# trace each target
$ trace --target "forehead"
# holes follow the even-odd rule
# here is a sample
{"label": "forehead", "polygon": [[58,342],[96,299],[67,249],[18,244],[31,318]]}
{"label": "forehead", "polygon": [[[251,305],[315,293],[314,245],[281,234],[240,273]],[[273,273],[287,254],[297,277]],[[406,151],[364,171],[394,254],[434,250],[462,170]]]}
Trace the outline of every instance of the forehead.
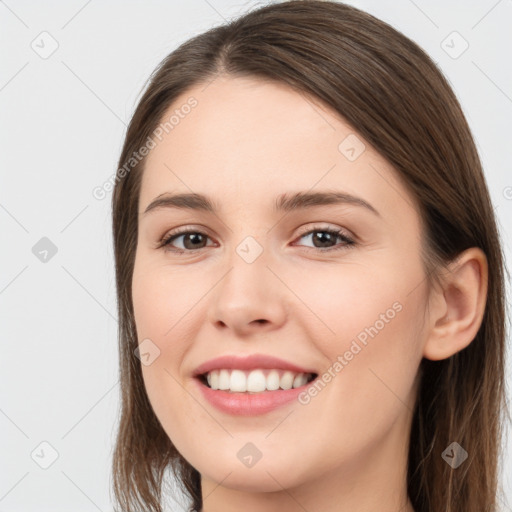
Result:
{"label": "forehead", "polygon": [[141,212],[157,196],[166,192],[192,192],[208,194],[222,207],[243,208],[249,200],[271,209],[275,203],[275,198],[283,192],[322,189],[330,189],[364,197],[378,209],[394,215],[402,215],[414,208],[412,199],[403,187],[391,165],[383,158],[340,116],[313,97],[293,90],[285,84],[265,81],[255,78],[234,78],[218,77],[213,82],[195,86],[176,98],[162,119],[160,140],[154,137],[156,144],[147,157],[142,182],[140,204]]}

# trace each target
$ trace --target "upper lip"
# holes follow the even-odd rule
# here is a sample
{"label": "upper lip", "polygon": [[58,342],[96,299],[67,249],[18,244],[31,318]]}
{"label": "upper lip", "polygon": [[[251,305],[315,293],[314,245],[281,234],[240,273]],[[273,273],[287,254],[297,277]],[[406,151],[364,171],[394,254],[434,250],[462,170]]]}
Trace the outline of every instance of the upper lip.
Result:
{"label": "upper lip", "polygon": [[316,373],[315,370],[304,368],[279,358],[273,356],[261,354],[255,354],[248,356],[224,355],[207,361],[198,366],[193,372],[194,377],[204,374],[216,369],[238,369],[242,370],[265,369],[279,369],[291,371],[295,373]]}

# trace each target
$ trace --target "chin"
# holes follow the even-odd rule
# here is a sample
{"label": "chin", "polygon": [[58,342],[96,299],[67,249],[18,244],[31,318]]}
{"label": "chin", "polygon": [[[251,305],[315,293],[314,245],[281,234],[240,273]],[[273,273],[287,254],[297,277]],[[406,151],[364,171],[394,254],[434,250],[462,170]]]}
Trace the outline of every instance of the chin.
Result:
{"label": "chin", "polygon": [[271,472],[267,473],[264,468],[257,471],[253,468],[244,470],[243,468],[237,469],[232,468],[230,476],[226,477],[229,471],[222,474],[216,470],[212,477],[208,477],[216,482],[221,482],[223,487],[243,492],[251,492],[258,493],[282,491],[285,488],[294,487],[293,483],[288,479],[284,480],[286,470],[284,469],[280,472]]}
{"label": "chin", "polygon": [[263,456],[253,467],[246,467],[236,459],[234,463],[223,461],[221,465],[216,461],[212,461],[211,465],[204,467],[204,460],[201,468],[197,467],[202,477],[217,483],[221,483],[222,487],[245,492],[253,492],[257,493],[282,491],[285,488],[293,488],[301,483],[302,477],[306,479],[306,475],[301,475],[302,470],[292,471],[292,461],[286,461],[283,457],[279,456],[272,460],[268,460],[264,463]]}

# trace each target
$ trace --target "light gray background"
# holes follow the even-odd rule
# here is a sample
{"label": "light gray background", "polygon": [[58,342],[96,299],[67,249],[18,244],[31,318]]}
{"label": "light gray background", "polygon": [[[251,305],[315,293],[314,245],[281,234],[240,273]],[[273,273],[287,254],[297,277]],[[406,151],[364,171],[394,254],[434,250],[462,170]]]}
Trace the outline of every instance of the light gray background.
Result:
{"label": "light gray background", "polygon": [[[2,236],[0,287],[1,320],[0,413],[1,434],[0,512],[112,511],[110,495],[110,464],[119,399],[115,294],[110,212],[110,192],[104,200],[96,200],[91,193],[114,173],[125,130],[144,82],[161,59],[189,37],[264,3],[222,0],[158,1],[112,1],[84,0],[35,2],[8,0],[0,2],[0,43],[2,48],[0,72],[1,160],[0,216]],[[355,0],[347,2],[383,19],[421,45],[441,67],[458,96],[474,134],[501,227],[507,258],[510,262],[510,220],[512,216],[511,160],[512,78],[510,54],[512,47],[512,0],[483,0],[476,2],[437,0]],[[512,453],[510,443],[504,451],[503,510],[512,511]],[[58,252],[43,263],[31,250],[42,237],[50,238]],[[39,54],[50,51],[53,38],[59,43],[56,52],[44,59]],[[49,443],[59,456],[46,470],[38,464],[50,464],[53,449],[41,442]],[[171,498],[168,510],[182,510]],[[463,48],[464,38],[470,47],[454,59]]]}

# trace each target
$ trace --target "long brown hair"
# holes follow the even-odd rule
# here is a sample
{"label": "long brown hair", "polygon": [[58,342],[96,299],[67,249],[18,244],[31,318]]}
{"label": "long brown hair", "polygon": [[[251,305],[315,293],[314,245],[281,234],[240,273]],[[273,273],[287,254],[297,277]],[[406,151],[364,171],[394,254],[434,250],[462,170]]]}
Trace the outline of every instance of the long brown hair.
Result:
{"label": "long brown hair", "polygon": [[[140,362],[134,354],[138,342],[134,320],[131,287],[138,232],[137,213],[144,158],[133,160],[130,168],[126,165],[148,141],[174,99],[194,85],[209,82],[221,74],[229,76],[249,76],[278,81],[317,98],[340,115],[394,167],[419,206],[424,227],[422,255],[428,287],[438,279],[440,269],[468,247],[480,247],[488,259],[488,291],[485,314],[478,333],[467,348],[442,361],[421,360],[421,378],[411,430],[407,480],[408,494],[416,512],[495,512],[503,421],[509,417],[504,386],[505,336],[504,260],[494,213],[474,140],[455,94],[436,65],[418,45],[387,24],[362,11],[339,2],[315,0],[294,0],[260,8],[186,41],[163,60],[151,77],[127,130],[112,198],[114,247],[118,304],[121,410],[112,468],[115,497],[123,511],[139,510],[161,512],[161,501],[166,468],[171,470],[196,511],[203,508],[199,473],[178,453],[153,412],[144,387]],[[468,459],[455,470],[440,455],[455,440],[468,452]]]}

